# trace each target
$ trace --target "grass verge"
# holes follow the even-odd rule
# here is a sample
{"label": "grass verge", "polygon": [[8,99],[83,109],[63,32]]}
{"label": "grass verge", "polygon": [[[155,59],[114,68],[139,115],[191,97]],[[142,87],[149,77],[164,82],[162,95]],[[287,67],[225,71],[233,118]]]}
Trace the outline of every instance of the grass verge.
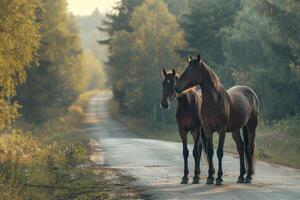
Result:
{"label": "grass verge", "polygon": [[[260,122],[256,135],[256,158],[265,161],[300,169],[300,138],[298,137],[300,129],[300,115],[277,121],[265,123],[266,122]],[[110,110],[113,117],[126,126],[138,136],[151,139],[158,139],[176,142],[180,142],[180,140],[176,125],[166,125],[156,121],[154,122],[149,121],[139,118],[134,118],[120,114],[118,108],[117,103],[111,100],[110,105]],[[227,134],[224,148],[226,152],[237,154],[236,146],[231,136],[231,133]],[[217,145],[218,138],[215,134],[214,141],[215,145]],[[192,143],[191,136],[188,140]]]}
{"label": "grass verge", "polygon": [[35,126],[19,122],[18,126],[24,128],[14,128],[0,135],[0,200],[17,200],[21,199],[44,200],[83,199],[137,199],[135,191],[127,186],[130,178],[122,176],[117,170],[106,168],[93,162],[92,156],[95,152],[87,134],[80,127],[80,122],[84,115],[85,107],[91,98],[97,91],[81,94],[77,100],[70,108],[66,115],[39,126]]}

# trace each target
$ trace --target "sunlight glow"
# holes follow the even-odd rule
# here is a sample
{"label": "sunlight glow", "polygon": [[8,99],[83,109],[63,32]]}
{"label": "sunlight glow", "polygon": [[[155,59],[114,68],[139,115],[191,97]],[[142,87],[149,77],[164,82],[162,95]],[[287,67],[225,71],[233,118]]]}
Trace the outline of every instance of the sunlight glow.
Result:
{"label": "sunlight glow", "polygon": [[120,1],[118,0],[67,0],[69,5],[68,6],[68,11],[76,15],[90,15],[96,9],[94,8],[98,8],[100,12],[105,14],[106,12],[111,11],[116,2]]}

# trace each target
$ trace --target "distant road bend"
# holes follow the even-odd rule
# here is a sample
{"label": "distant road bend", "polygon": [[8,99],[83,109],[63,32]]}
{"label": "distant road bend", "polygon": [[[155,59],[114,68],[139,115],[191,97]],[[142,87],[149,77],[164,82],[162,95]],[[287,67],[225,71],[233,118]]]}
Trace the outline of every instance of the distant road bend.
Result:
{"label": "distant road bend", "polygon": [[[235,182],[239,173],[239,160],[226,154],[223,159],[224,175],[224,186],[209,186],[205,185],[207,170],[206,165],[201,165],[201,183],[197,185],[190,184],[186,185],[179,184],[183,173],[182,146],[178,143],[168,142],[157,140],[152,140],[139,138],[134,134],[127,130],[123,125],[111,118],[108,109],[108,102],[112,95],[108,92],[102,92],[91,99],[88,109],[88,119],[98,123],[90,128],[93,137],[99,144],[103,151],[104,161],[111,167],[121,169],[124,174],[137,178],[133,184],[145,189],[144,195],[152,199],[188,199],[231,200],[257,200],[261,199],[268,200],[300,200],[300,170],[293,169],[277,165],[273,165],[262,162],[256,162],[256,173],[253,184],[236,184]],[[190,155],[190,182],[192,179],[194,163]]]}

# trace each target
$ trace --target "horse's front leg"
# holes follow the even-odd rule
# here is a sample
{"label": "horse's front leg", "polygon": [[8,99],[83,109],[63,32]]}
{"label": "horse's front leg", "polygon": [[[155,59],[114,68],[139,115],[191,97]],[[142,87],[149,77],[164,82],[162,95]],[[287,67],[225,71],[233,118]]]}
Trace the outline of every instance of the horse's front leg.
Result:
{"label": "horse's front leg", "polygon": [[184,166],[184,176],[182,177],[181,184],[187,184],[189,180],[188,177],[189,172],[188,165],[188,161],[189,151],[187,145],[187,131],[183,130],[185,129],[179,128],[179,132],[182,142],[183,146],[183,150]]}
{"label": "horse's front leg", "polygon": [[214,152],[213,147],[213,133],[211,132],[205,131],[205,136],[207,140],[207,151],[208,161],[209,167],[207,180],[206,184],[209,185],[213,184],[214,182],[214,175],[215,171],[213,163],[213,156]]}
{"label": "horse's front leg", "polygon": [[198,128],[191,131],[192,132],[193,140],[194,140],[193,155],[195,163],[195,168],[194,173],[193,184],[198,184],[200,181],[200,172],[201,174],[200,165],[200,160],[201,156],[202,146],[200,142],[200,137],[201,131],[200,133],[200,128]]}
{"label": "horse's front leg", "polygon": [[223,173],[222,164],[222,160],[224,153],[224,149],[223,151],[224,147],[225,137],[225,132],[220,132],[219,135],[219,142],[217,151],[218,163],[218,176],[216,180],[216,185],[222,185],[223,183],[223,178],[222,180]]}

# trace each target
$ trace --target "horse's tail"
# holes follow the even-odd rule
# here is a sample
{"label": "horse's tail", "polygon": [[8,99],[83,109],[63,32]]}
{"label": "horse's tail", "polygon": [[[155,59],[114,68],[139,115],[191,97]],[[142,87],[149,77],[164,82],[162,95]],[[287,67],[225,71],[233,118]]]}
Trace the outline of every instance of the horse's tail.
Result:
{"label": "horse's tail", "polygon": [[250,150],[248,148],[249,144],[248,135],[248,131],[246,126],[245,125],[242,129],[243,136],[244,146],[244,156],[245,160],[244,158],[246,169],[247,172],[250,166],[249,164],[248,155],[247,157],[248,152],[245,152]]}
{"label": "horse's tail", "polygon": [[203,128],[201,128],[200,137],[200,141],[202,145],[202,153],[203,151],[202,155],[206,158],[205,159],[207,162],[208,164],[207,147],[207,142]]}

